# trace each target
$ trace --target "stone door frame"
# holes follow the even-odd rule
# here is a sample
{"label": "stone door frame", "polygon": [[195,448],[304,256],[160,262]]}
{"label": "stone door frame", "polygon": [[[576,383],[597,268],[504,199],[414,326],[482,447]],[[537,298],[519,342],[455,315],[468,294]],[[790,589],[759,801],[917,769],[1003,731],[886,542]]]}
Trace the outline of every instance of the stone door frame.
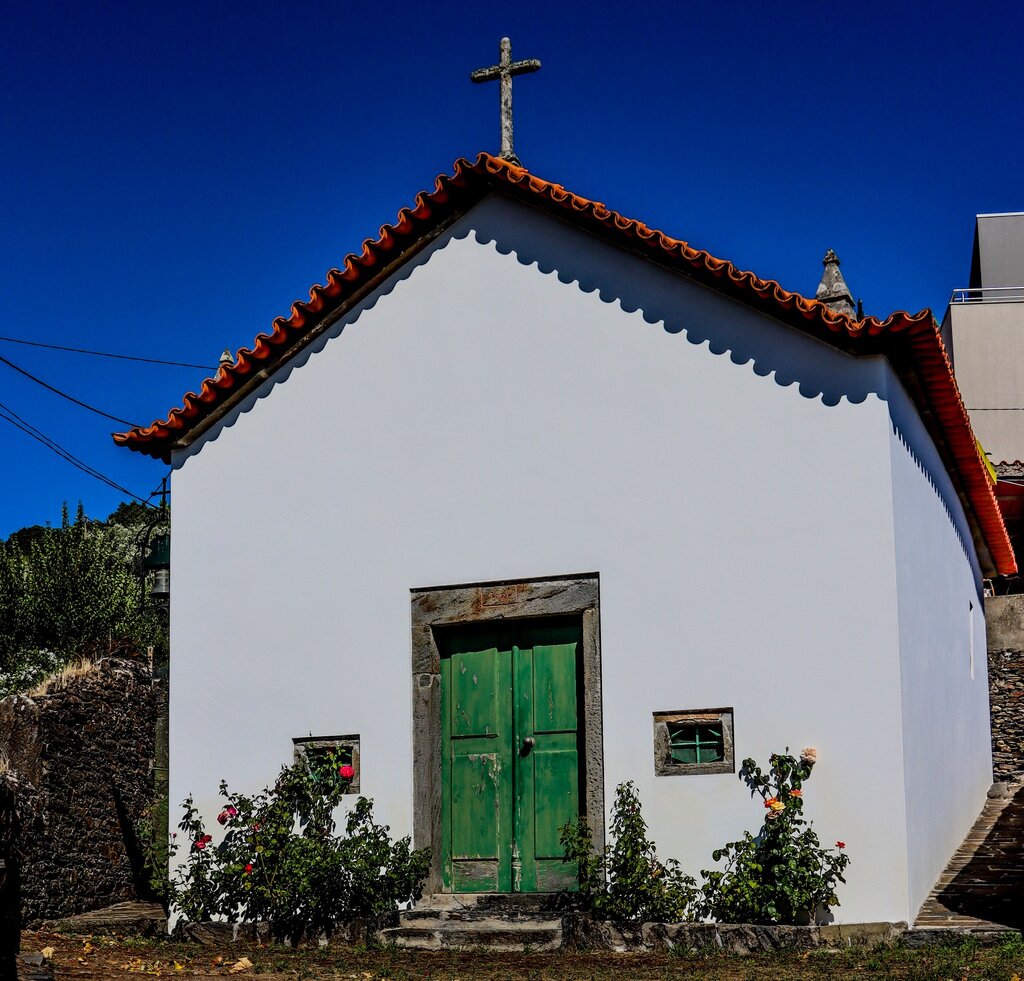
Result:
{"label": "stone door frame", "polygon": [[441,849],[442,828],[440,655],[434,631],[437,627],[493,621],[572,615],[581,617],[583,686],[581,766],[584,786],[581,798],[597,851],[603,852],[605,837],[604,768],[598,573],[413,589],[411,595],[413,722],[413,847],[431,847],[431,868],[425,887],[426,894],[442,892]]}

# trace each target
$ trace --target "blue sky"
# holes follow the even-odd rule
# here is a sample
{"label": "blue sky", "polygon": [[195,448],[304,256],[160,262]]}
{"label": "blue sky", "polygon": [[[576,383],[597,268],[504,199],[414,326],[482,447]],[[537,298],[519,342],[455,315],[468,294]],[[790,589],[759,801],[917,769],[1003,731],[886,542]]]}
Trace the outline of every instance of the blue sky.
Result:
{"label": "blue sky", "polygon": [[[497,90],[468,82],[470,70],[494,62],[501,34],[512,36],[514,58],[541,58],[543,70],[515,81],[516,148],[531,170],[800,292],[813,293],[826,247],[836,249],[851,288],[872,314],[932,306],[940,318],[951,289],[966,285],[975,212],[1024,210],[1019,39],[1024,33],[1024,6],[1010,3],[704,4],[691,3],[419,4],[253,3],[8,3],[0,50],[0,335],[214,366],[222,349],[244,346],[385,222],[458,157],[498,148]],[[116,416],[147,425],[202,382],[203,371],[138,365],[0,344],[0,356]],[[63,500],[103,518],[122,497],[1,421],[0,536],[27,524],[57,521]],[[146,497],[167,468],[114,446],[108,434],[118,426],[60,399],[0,363],[0,402],[117,482]]]}

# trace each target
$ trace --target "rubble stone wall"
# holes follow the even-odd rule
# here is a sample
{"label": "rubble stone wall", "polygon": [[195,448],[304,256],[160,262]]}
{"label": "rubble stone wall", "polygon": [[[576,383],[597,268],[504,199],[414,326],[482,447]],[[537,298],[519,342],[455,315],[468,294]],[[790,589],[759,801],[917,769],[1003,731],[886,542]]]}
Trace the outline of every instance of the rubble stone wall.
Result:
{"label": "rubble stone wall", "polygon": [[89,672],[43,695],[14,695],[0,702],[0,746],[9,758],[12,770],[34,790],[34,810],[23,819],[20,836],[22,919],[27,924],[83,913],[123,901],[146,897],[146,881],[140,837],[141,824],[152,799],[155,720],[160,692],[153,682],[150,664],[140,659],[107,658],[96,663]]}
{"label": "rubble stone wall", "polygon": [[1024,775],[1024,594],[986,598],[986,622],[988,634],[988,666],[992,723],[993,773],[996,781],[1011,779]]}

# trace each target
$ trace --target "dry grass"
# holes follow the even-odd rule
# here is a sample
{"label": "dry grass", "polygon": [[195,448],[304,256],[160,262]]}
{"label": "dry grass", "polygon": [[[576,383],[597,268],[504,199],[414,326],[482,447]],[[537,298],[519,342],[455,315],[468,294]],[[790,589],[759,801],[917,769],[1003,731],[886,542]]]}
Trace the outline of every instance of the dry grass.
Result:
{"label": "dry grass", "polygon": [[992,946],[984,946],[969,938],[953,936],[948,944],[917,950],[899,946],[763,953],[740,958],[721,951],[683,954],[663,953],[626,954],[604,953],[501,953],[485,950],[441,951],[437,952],[355,948],[285,948],[240,942],[210,947],[166,940],[23,932],[21,949],[28,954],[49,947],[57,981],[130,981],[140,975],[209,979],[232,976],[232,968],[243,956],[252,962],[253,968],[237,974],[244,979],[256,975],[263,981],[336,981],[340,978],[397,981],[624,981],[798,981],[1008,981],[1024,973],[1024,942],[1015,934]]}
{"label": "dry grass", "polygon": [[65,666],[46,678],[27,693],[31,697],[39,697],[66,688],[74,680],[91,674],[97,665],[88,657]]}

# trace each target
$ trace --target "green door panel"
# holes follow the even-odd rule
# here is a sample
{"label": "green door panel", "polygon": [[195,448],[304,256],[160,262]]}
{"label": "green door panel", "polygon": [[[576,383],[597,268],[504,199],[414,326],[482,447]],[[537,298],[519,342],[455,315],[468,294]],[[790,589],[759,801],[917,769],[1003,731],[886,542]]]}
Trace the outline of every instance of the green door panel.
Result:
{"label": "green door panel", "polygon": [[[516,781],[516,835],[521,857],[521,871],[517,891],[542,893],[575,886],[576,867],[563,863],[558,829],[579,815],[579,791],[577,697],[577,663],[580,640],[579,623],[525,626],[517,638],[515,722],[520,749],[519,772],[522,778]],[[522,748],[527,739],[533,739],[533,746],[523,755]]]}
{"label": "green door panel", "polygon": [[480,650],[453,654],[450,661],[452,671],[451,688],[451,733],[453,738],[494,735],[499,732],[503,715],[508,715],[505,703],[505,686],[501,685],[503,662],[496,645]]}
{"label": "green door panel", "polygon": [[579,816],[578,787],[578,751],[573,746],[562,750],[552,749],[534,752],[535,781],[534,820],[535,829],[534,844],[536,858],[561,858],[563,852],[559,840],[559,829],[568,822],[573,821]]}
{"label": "green door panel", "polygon": [[452,825],[452,854],[461,859],[498,859],[500,851],[501,829],[501,781],[504,775],[501,756],[497,754],[472,753],[465,755],[454,755],[452,763],[451,790],[453,812],[461,819]]}
{"label": "green door panel", "polygon": [[558,830],[579,815],[579,734],[577,696],[577,664],[580,647],[580,622],[535,623],[512,621],[495,626],[463,628],[441,636],[442,766],[442,868],[445,887],[455,891],[554,891],[575,886],[576,867],[562,862]]}
{"label": "green door panel", "polygon": [[449,889],[468,892],[511,890],[511,829],[512,713],[507,693],[511,685],[511,651],[506,634],[494,630],[465,632],[441,661],[442,705],[442,740],[446,750],[442,755],[443,811],[448,817],[443,838],[442,859],[443,878]]}

